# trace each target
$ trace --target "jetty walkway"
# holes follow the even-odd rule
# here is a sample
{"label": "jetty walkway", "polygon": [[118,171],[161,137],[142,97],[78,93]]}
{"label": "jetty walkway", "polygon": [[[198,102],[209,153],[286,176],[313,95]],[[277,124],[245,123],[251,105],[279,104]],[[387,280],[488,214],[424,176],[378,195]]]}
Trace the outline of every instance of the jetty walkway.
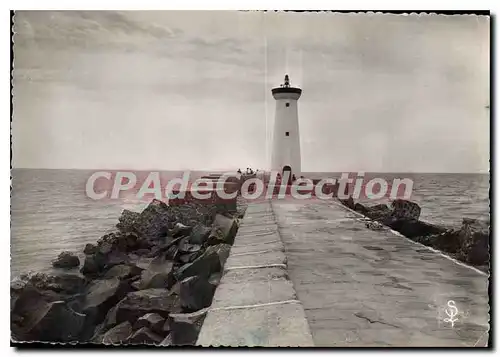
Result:
{"label": "jetty walkway", "polygon": [[[198,344],[205,346],[252,346],[417,347],[430,346],[483,347],[487,345],[489,325],[488,278],[486,274],[451,259],[438,252],[414,242],[388,229],[374,230],[367,227],[365,218],[334,201],[314,200],[300,201],[276,200],[249,204],[226,264],[224,274],[199,335]],[[445,319],[451,316],[454,322]]]}

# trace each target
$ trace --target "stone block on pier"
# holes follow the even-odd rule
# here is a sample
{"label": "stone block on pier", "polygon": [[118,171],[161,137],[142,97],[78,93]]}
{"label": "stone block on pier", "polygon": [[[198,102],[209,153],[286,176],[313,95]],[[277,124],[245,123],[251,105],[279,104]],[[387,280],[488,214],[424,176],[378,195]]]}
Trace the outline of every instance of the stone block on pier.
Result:
{"label": "stone block on pier", "polygon": [[248,308],[209,311],[197,340],[197,344],[205,347],[212,346],[251,347],[255,346],[266,347],[310,347],[314,345],[304,311],[300,303],[293,303],[271,305]]}

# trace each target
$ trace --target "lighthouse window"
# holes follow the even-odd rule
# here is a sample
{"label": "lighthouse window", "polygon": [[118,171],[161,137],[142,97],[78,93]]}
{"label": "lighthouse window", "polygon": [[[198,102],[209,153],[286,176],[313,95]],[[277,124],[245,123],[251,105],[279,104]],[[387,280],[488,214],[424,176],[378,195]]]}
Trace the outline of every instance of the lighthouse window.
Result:
{"label": "lighthouse window", "polygon": [[289,132],[287,131],[285,134],[285,136],[289,137],[287,136],[289,136]]}
{"label": "lighthouse window", "polygon": [[286,103],[286,107],[289,107],[290,105],[290,103]]}

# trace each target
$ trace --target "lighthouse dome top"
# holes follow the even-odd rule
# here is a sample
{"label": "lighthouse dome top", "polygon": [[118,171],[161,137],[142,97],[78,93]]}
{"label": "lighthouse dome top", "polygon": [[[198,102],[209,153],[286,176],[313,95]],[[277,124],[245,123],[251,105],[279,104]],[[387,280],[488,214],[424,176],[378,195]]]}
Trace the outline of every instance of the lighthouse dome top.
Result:
{"label": "lighthouse dome top", "polygon": [[281,97],[286,96],[289,94],[294,99],[298,99],[302,93],[302,89],[301,89],[297,87],[292,87],[290,84],[290,79],[288,75],[289,74],[286,74],[284,79],[284,83],[279,86],[281,87],[277,87],[272,89],[272,93],[275,98],[278,96]]}

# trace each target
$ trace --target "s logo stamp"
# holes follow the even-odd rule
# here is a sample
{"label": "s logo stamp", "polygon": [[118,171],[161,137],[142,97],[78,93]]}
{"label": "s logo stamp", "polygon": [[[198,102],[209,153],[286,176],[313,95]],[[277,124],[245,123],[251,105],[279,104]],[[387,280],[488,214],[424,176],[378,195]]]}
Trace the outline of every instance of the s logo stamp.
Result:
{"label": "s logo stamp", "polygon": [[453,300],[449,300],[447,303],[448,308],[445,309],[445,312],[448,317],[449,318],[446,318],[442,321],[449,322],[450,322],[452,328],[454,327],[454,323],[459,319],[455,317],[458,313],[458,308],[457,308],[455,303]]}

